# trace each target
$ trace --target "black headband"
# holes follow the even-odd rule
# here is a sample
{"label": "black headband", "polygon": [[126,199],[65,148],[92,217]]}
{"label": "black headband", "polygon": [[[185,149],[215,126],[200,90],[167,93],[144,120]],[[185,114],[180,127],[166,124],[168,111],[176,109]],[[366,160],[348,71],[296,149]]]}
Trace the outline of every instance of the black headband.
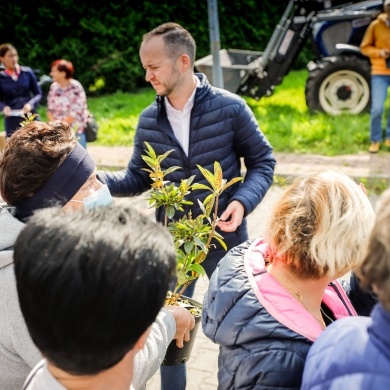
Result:
{"label": "black headband", "polygon": [[32,196],[23,200],[16,205],[16,217],[22,219],[31,216],[35,210],[57,205],[63,206],[70,201],[88,179],[95,169],[96,165],[86,150],[78,143],[71,152],[52,175],[46,180],[41,188]]}

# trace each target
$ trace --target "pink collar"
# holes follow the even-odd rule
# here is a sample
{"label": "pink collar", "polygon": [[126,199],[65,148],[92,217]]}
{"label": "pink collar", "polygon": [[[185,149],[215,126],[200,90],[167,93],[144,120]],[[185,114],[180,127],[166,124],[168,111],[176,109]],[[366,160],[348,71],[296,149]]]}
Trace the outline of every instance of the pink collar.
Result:
{"label": "pink collar", "polygon": [[[322,330],[320,325],[285,288],[276,281],[271,274],[268,273],[265,264],[265,257],[267,257],[269,249],[268,243],[261,239],[254,241],[248,249],[244,257],[244,265],[250,283],[258,300],[267,311],[278,321],[290,329],[313,341],[321,334]],[[333,313],[336,319],[350,315],[348,309],[353,315],[357,315],[344,291],[338,281],[333,281],[334,286],[328,286],[324,293],[323,302]],[[339,296],[341,295],[348,308],[344,305]]]}

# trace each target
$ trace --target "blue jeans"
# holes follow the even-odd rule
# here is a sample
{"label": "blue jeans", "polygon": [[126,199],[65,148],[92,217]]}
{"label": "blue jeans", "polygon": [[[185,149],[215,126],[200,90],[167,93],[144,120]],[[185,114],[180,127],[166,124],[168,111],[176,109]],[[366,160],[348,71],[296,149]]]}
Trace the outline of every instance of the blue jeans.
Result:
{"label": "blue jeans", "polygon": [[[390,76],[382,75],[372,75],[371,80],[371,106],[370,129],[370,138],[371,142],[382,142],[382,116],[387,95],[388,88],[390,85]],[[385,139],[390,139],[390,115],[388,115],[386,127],[386,132]]]}
{"label": "blue jeans", "polygon": [[86,150],[87,146],[87,143],[86,134],[84,133],[80,134],[76,134],[76,138],[82,147],[83,146]]}

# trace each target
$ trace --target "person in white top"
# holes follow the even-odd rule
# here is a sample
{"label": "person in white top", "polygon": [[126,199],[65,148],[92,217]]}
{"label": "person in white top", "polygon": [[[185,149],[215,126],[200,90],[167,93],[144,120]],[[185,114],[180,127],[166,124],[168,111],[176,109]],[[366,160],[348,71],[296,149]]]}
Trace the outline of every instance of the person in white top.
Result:
{"label": "person in white top", "polygon": [[[101,390],[105,389],[116,390],[141,389],[161,364],[165,351],[154,351],[162,357],[144,356],[145,364],[137,367],[133,360],[139,351],[152,351],[144,347],[148,340],[148,336],[162,316],[171,314],[161,311],[175,266],[175,250],[171,236],[164,227],[132,208],[112,205],[70,212],[65,208],[51,207],[37,211],[29,220],[17,238],[14,249],[14,263],[17,288],[21,310],[31,337],[45,359],[39,363],[26,380],[24,390],[82,389]],[[172,338],[175,331],[174,320],[163,338]],[[132,383],[134,369],[138,370],[137,383]]]}

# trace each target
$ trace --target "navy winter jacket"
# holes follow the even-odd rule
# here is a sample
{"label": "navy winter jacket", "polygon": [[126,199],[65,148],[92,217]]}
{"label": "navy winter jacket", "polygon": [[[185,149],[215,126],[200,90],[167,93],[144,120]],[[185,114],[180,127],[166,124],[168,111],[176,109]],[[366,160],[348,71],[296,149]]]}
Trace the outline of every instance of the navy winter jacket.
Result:
{"label": "navy winter jacket", "polygon": [[[199,165],[213,172],[215,161],[219,161],[226,181],[241,175],[241,157],[246,165],[245,181],[229,187],[222,195],[219,201],[218,215],[221,215],[231,201],[238,200],[244,207],[246,216],[258,205],[272,184],[275,160],[272,154],[272,148],[260,129],[256,119],[246,103],[242,98],[225,90],[212,87],[204,74],[195,74],[201,80],[195,95],[194,105],[191,112],[189,146],[187,157],[175,136],[168,120],[163,97],[157,96],[156,101],[141,113],[134,141],[134,152],[126,170],[118,172],[99,172],[98,176],[101,181],[107,184],[113,196],[131,196],[138,195],[150,189],[151,183],[148,172],[141,169],[147,167],[141,156],[145,154],[145,142],[150,143],[158,156],[170,150],[174,150],[162,163],[162,169],[178,165],[183,168],[173,172],[167,176],[168,180],[178,185],[182,179],[195,175],[194,182],[208,184],[196,165]],[[244,232],[222,233],[229,248],[247,239],[245,224],[243,224]],[[190,201],[194,202],[191,208],[194,216],[199,215],[200,210],[196,199],[204,200],[210,193],[205,190],[192,191]],[[157,220],[163,221],[163,210],[157,210]],[[177,212],[175,218],[182,216]]]}
{"label": "navy winter jacket", "polygon": [[345,318],[335,322],[316,340],[309,352],[304,370],[302,390],[323,390],[327,389],[338,390],[352,389],[357,390],[375,390],[390,389],[390,313],[378,304],[371,313],[371,317]]}
{"label": "navy winter jacket", "polygon": [[[42,97],[42,91],[40,86],[39,86],[35,75],[31,68],[25,66],[21,66],[19,76],[17,80],[14,80],[2,70],[0,73],[0,112],[2,112],[5,106],[9,106],[13,110],[18,109],[22,109],[25,104],[29,103],[32,107],[32,112],[35,113],[38,105]],[[19,127],[24,118],[11,116],[5,118],[5,127],[8,137]]]}

